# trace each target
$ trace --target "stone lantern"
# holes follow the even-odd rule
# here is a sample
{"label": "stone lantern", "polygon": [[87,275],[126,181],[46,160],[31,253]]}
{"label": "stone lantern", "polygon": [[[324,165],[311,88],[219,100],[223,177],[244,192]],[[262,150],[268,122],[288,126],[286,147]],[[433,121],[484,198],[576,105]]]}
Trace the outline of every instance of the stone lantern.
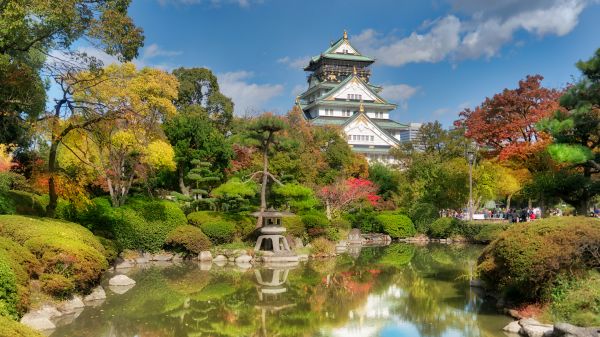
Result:
{"label": "stone lantern", "polygon": [[258,217],[262,217],[263,221],[263,225],[260,229],[261,234],[258,238],[254,250],[257,252],[263,252],[263,262],[297,262],[298,258],[291,250],[287,240],[283,234],[287,231],[282,225],[282,217],[294,215],[288,212],[283,212],[277,211],[272,208],[263,212],[258,212],[252,213],[253,216]]}

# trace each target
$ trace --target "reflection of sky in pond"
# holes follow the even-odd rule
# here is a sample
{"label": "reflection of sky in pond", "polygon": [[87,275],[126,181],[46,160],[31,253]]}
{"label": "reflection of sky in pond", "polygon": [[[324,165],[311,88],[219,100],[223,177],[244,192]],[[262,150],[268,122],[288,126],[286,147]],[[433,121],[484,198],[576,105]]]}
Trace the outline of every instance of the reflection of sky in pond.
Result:
{"label": "reflection of sky in pond", "polygon": [[127,273],[138,283],[124,294],[115,294],[107,288],[107,299],[100,307],[87,307],[72,324],[59,327],[51,337],[254,337],[302,337],[325,336],[338,337],[405,336],[409,337],[504,336],[500,330],[510,319],[496,313],[477,293],[468,287],[469,262],[475,261],[482,247],[472,246],[457,247],[434,245],[423,247],[396,244],[383,248],[364,248],[358,257],[343,256],[333,259],[304,263],[294,268],[266,268],[251,270],[242,270],[234,266],[220,267],[213,265],[210,270],[202,270],[198,264],[188,263],[177,266],[135,268]]}

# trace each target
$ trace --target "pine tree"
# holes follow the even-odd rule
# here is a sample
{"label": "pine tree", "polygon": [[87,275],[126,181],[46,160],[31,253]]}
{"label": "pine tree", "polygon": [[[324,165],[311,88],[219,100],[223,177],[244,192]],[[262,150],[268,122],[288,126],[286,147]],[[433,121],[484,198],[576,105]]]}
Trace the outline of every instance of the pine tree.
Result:
{"label": "pine tree", "polygon": [[191,181],[194,188],[191,189],[192,202],[192,207],[198,210],[201,208],[214,208],[215,199],[208,197],[211,189],[221,180],[220,176],[211,170],[211,164],[207,162],[203,162],[199,160],[192,160],[191,164],[195,165],[195,168],[191,169],[186,178]]}

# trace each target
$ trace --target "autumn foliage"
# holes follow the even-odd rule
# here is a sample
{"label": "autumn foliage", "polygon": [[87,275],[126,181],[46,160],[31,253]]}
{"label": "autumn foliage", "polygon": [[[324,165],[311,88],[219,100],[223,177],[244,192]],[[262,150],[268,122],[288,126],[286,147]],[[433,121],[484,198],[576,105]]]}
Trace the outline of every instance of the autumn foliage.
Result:
{"label": "autumn foliage", "polygon": [[329,185],[322,187],[318,193],[318,195],[323,201],[326,206],[327,217],[330,218],[337,213],[346,209],[355,202],[362,201],[366,201],[375,206],[381,198],[377,194],[378,186],[369,180],[361,178],[349,178],[345,180],[339,180]]}
{"label": "autumn foliage", "polygon": [[562,95],[562,91],[543,87],[541,83],[543,77],[539,75],[530,75],[520,81],[517,89],[504,89],[502,93],[497,94],[490,98],[486,98],[484,102],[473,110],[468,108],[459,113],[460,119],[454,123],[456,127],[466,127],[465,135],[475,140],[478,144],[492,149],[493,153],[499,155],[500,159],[512,159],[516,157],[528,157],[531,153],[539,151],[548,141],[548,136],[535,128],[535,124],[544,118],[548,117],[559,108],[558,98]]}

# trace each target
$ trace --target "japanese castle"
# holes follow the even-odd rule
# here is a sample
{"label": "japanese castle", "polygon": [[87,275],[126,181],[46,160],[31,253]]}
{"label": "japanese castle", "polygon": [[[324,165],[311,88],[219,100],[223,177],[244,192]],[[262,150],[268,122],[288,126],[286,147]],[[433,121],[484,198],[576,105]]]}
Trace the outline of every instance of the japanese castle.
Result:
{"label": "japanese castle", "polygon": [[386,163],[392,163],[393,159],[389,154],[390,149],[397,146],[408,137],[410,139],[418,128],[414,122],[410,125],[402,124],[389,118],[390,111],[396,109],[397,105],[387,101],[379,95],[383,87],[370,84],[370,77],[371,73],[369,66],[376,60],[362,54],[349,43],[347,32],[322,53],[312,58],[304,70],[309,72],[308,79],[309,88],[296,98],[296,103],[303,110],[305,118],[310,121],[312,125],[321,126],[336,126],[342,128],[349,144],[354,152],[364,154],[369,161],[378,161]]}

